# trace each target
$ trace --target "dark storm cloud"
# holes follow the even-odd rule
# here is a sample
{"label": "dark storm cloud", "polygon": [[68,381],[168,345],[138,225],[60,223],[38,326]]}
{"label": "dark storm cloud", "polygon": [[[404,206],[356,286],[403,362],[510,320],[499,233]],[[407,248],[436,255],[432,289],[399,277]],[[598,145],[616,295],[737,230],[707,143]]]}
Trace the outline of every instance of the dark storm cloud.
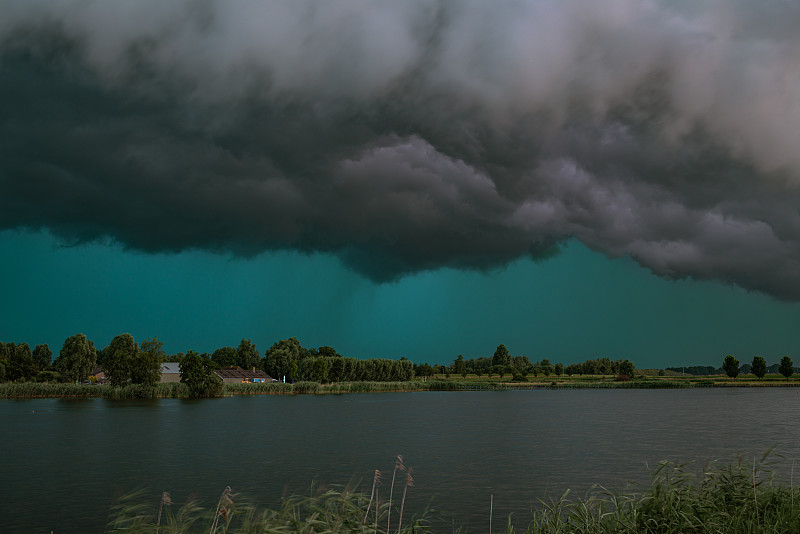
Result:
{"label": "dark storm cloud", "polygon": [[111,237],[136,250],[157,252],[198,248],[247,255],[282,248],[335,253],[354,269],[378,281],[436,267],[491,268],[525,255],[548,258],[564,239],[574,238],[613,257],[629,255],[661,276],[722,280],[791,300],[800,299],[800,52],[800,8],[789,2],[564,1],[248,2],[197,1],[133,2],[5,0],[0,21],[0,228],[47,228],[71,243]]}

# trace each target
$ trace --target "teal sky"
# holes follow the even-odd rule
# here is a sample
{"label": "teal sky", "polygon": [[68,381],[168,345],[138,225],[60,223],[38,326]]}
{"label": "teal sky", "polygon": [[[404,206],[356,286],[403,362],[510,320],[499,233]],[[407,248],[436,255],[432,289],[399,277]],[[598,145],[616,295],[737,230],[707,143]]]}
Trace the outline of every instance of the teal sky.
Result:
{"label": "teal sky", "polygon": [[233,2],[225,1],[113,2],[6,0],[0,31],[0,339],[59,347],[67,337],[83,331],[100,347],[126,331],[139,340],[158,335],[170,352],[209,351],[250,338],[262,349],[294,335],[307,347],[331,345],[345,355],[446,363],[458,356],[488,356],[503,342],[513,354],[568,363],[597,357],[630,358],[640,367],[719,364],[729,352],[745,362],[760,354],[772,364],[785,354],[800,362],[800,155],[794,133],[800,129],[800,86],[796,78],[800,4],[741,2],[710,3],[622,0],[609,9],[591,0],[490,2]]}
{"label": "teal sky", "polygon": [[641,368],[680,365],[718,365],[729,352],[744,362],[761,353],[771,363],[787,353],[797,359],[799,305],[781,302],[767,296],[712,282],[668,281],[655,276],[628,259],[611,260],[573,241],[556,258],[538,263],[518,260],[504,269],[486,273],[445,269],[408,276],[394,283],[376,284],[346,270],[335,257],[284,252],[266,254],[247,260],[199,252],[151,255],[126,252],[119,246],[99,243],[66,248],[48,234],[7,231],[0,233],[2,307],[0,311],[0,340],[49,344],[56,354],[65,338],[81,331],[102,348],[117,334],[128,331],[138,340],[157,335],[170,353],[187,350],[210,351],[251,337],[262,351],[277,340],[295,335],[305,347],[329,344],[347,356],[406,358],[419,362],[448,363],[458,354],[474,357],[491,355],[496,345],[504,342],[513,354],[568,363],[592,357],[630,358]]}

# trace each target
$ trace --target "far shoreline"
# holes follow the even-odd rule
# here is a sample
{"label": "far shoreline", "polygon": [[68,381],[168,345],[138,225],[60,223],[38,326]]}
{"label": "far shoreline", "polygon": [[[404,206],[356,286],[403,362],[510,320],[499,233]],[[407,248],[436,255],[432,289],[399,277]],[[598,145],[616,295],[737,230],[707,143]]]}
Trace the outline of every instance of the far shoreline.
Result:
{"label": "far shoreline", "polygon": [[[576,377],[546,377],[523,381],[481,379],[477,377],[462,379],[444,377],[427,380],[416,380],[405,382],[346,382],[321,384],[316,382],[283,383],[279,382],[256,384],[247,383],[225,384],[222,394],[214,398],[255,395],[317,395],[392,392],[449,391],[510,391],[533,390],[614,389],[663,389],[728,388],[789,388],[800,387],[800,380],[789,380],[771,377],[760,380],[747,378],[733,379],[718,376],[706,377],[640,377],[624,381],[608,376],[580,376]],[[0,399],[53,398],[106,398],[112,400],[162,398],[189,398],[188,387],[178,382],[157,384],[153,386],[133,385],[118,387],[102,384],[72,384],[45,382],[0,383]]]}

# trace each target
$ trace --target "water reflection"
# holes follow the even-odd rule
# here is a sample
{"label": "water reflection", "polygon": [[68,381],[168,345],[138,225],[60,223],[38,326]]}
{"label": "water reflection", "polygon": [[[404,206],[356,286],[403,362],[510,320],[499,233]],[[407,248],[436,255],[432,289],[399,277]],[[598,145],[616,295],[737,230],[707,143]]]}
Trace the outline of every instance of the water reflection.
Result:
{"label": "water reflection", "polygon": [[148,488],[156,504],[162,490],[170,491],[176,504],[192,495],[211,501],[227,484],[266,505],[277,505],[283,495],[309,492],[312,484],[346,484],[360,479],[368,492],[373,469],[391,472],[395,455],[401,453],[414,468],[416,483],[406,505],[421,512],[432,500],[435,507],[481,529],[487,520],[490,496],[494,496],[495,518],[514,512],[521,524],[539,500],[560,495],[567,487],[581,495],[595,483],[620,488],[631,482],[646,483],[649,466],[663,459],[701,462],[743,454],[751,458],[774,446],[787,467],[800,449],[791,425],[800,399],[800,390],[784,389],[688,390],[599,390],[448,393],[444,392],[282,397],[240,397],[206,401],[164,400],[43,399],[0,402],[3,439],[0,478],[16,488],[6,496],[6,527],[12,532],[42,531],[73,532],[102,531],[111,499],[141,486]]}

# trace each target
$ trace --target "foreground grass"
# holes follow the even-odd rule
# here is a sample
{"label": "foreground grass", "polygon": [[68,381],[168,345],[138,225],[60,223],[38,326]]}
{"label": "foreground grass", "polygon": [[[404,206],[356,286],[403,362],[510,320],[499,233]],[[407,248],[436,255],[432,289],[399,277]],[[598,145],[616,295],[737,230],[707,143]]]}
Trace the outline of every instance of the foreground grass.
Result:
{"label": "foreground grass", "polygon": [[[610,491],[598,486],[586,498],[571,499],[568,491],[558,500],[540,505],[525,527],[515,527],[510,519],[494,518],[492,532],[544,534],[569,533],[599,534],[604,533],[697,533],[800,533],[800,495],[791,484],[777,482],[773,473],[763,460],[753,463],[738,461],[708,466],[700,472],[685,465],[663,462],[652,472],[650,485],[641,492],[622,493]],[[403,518],[403,505],[396,499],[392,508],[384,502],[377,506],[373,496],[348,490],[331,490],[308,497],[292,497],[283,500],[279,507],[272,509],[246,503],[226,488],[216,505],[204,507],[194,500],[174,509],[168,494],[148,501],[142,492],[123,497],[113,508],[108,521],[109,532],[161,532],[168,533],[219,532],[242,533],[314,532],[387,533],[438,532],[431,524],[447,524],[447,518],[437,518],[426,512],[419,517]],[[487,516],[485,525],[471,527],[470,531],[485,532],[492,518]],[[456,532],[468,532],[463,527]]]}

